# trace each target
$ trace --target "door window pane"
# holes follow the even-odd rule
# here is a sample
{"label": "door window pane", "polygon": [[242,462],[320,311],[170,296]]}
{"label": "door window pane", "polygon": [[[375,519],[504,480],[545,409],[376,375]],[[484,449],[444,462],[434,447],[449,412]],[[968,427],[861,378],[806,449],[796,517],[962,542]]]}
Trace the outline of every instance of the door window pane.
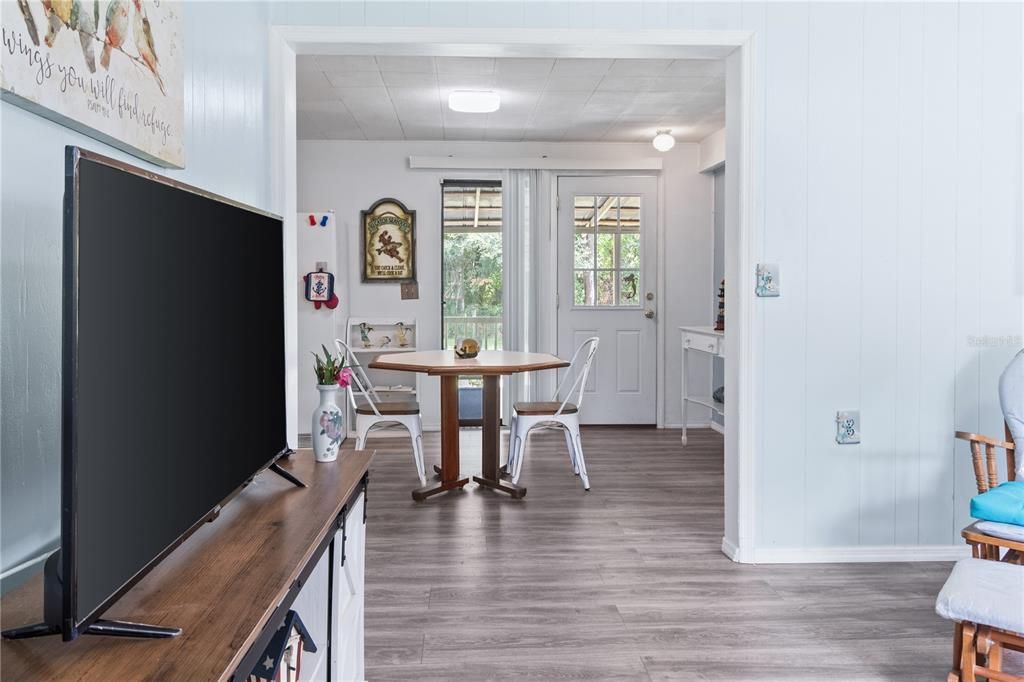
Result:
{"label": "door window pane", "polygon": [[574,268],[594,268],[594,246],[595,240],[593,234],[583,233],[576,232],[575,236],[574,255]]}
{"label": "door window pane", "polygon": [[619,291],[619,305],[640,305],[639,288],[639,271],[635,270],[620,270]]}
{"label": "door window pane", "polygon": [[574,304],[578,306],[592,306],[595,304],[594,281],[594,272],[591,270],[576,270],[574,278]]}
{"label": "door window pane", "polygon": [[609,306],[640,307],[641,242],[641,197],[627,195],[574,195],[574,236],[573,249],[574,283],[573,302],[576,307]]}
{"label": "door window pane", "polygon": [[619,238],[620,240],[620,268],[639,268],[640,264],[640,237],[639,233],[633,233],[631,234],[621,234]]}
{"label": "door window pane", "polygon": [[615,271],[597,271],[597,305],[604,306],[610,306],[615,304]]}

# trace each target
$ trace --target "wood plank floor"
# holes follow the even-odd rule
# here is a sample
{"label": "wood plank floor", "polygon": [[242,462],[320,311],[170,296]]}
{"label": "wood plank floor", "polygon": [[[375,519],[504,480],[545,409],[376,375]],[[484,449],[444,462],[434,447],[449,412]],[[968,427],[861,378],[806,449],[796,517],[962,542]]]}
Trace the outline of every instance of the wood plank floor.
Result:
{"label": "wood plank floor", "polygon": [[[530,492],[520,502],[471,484],[465,490],[415,504],[409,494],[417,482],[408,439],[385,437],[369,440],[378,453],[371,472],[366,580],[366,659],[368,680],[834,680],[944,680],[951,656],[952,626],[934,614],[934,600],[951,567],[942,563],[755,566],[734,564],[722,555],[722,439],[713,430],[691,430],[690,445],[683,451],[677,430],[591,428],[582,434],[593,490],[585,493],[569,468],[564,439],[558,431],[532,435],[522,479]],[[479,469],[479,431],[463,431],[463,474]],[[437,433],[424,436],[428,468],[440,459]]]}

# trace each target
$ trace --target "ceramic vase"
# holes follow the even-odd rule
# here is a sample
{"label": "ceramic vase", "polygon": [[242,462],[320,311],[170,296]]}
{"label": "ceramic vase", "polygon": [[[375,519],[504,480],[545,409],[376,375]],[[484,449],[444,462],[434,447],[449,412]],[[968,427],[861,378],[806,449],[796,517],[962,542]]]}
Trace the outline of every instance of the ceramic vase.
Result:
{"label": "ceramic vase", "polygon": [[337,395],[340,389],[337,384],[317,385],[320,396],[319,404],[313,413],[311,430],[313,447],[315,458],[318,462],[330,462],[336,460],[340,446],[346,437],[346,426],[343,412],[337,404]]}

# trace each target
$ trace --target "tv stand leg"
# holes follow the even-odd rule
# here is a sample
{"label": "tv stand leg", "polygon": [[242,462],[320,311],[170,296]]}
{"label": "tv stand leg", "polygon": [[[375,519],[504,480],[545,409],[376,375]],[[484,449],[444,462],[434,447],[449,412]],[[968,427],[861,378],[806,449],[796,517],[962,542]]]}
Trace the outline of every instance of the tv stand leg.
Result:
{"label": "tv stand leg", "polygon": [[284,478],[298,487],[304,488],[308,486],[299,479],[275,462],[269,466],[269,470]]}
{"label": "tv stand leg", "polygon": [[2,632],[2,637],[6,639],[23,639],[60,634],[60,629],[45,623],[39,623],[33,625],[6,630]]}
{"label": "tv stand leg", "polygon": [[143,638],[165,638],[178,636],[183,631],[179,628],[165,627],[129,622],[99,619],[91,624],[85,629],[83,634]]}

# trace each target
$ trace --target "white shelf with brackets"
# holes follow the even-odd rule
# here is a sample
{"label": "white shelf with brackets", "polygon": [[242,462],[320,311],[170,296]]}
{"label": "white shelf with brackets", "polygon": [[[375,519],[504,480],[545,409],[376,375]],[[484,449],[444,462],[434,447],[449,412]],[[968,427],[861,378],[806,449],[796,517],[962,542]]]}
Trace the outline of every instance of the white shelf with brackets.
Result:
{"label": "white shelf with brackets", "polygon": [[396,352],[411,352],[416,350],[417,338],[417,326],[415,318],[382,318],[350,317],[347,322],[346,341],[354,353],[378,354]]}
{"label": "white shelf with brackets", "polygon": [[[383,317],[349,317],[346,324],[344,339],[369,377],[378,396],[385,401],[417,400],[420,392],[420,373],[370,369],[367,365],[380,354],[410,352],[417,351],[418,327],[415,318]],[[383,436],[409,436],[404,428],[389,428],[375,429],[372,433]],[[350,425],[354,427],[354,415],[349,414]],[[346,402],[346,413],[351,411]]]}

